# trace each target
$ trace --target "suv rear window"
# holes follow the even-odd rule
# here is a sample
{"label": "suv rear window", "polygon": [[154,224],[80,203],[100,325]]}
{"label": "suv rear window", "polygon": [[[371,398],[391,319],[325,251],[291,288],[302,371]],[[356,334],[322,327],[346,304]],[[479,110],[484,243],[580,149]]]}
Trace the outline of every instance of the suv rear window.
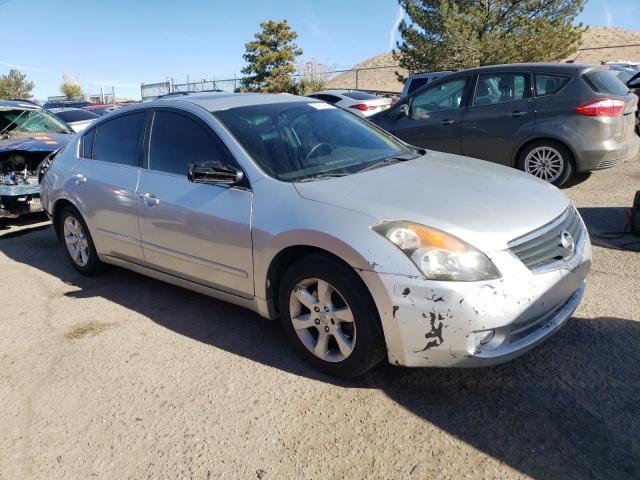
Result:
{"label": "suv rear window", "polygon": [[534,74],[535,95],[538,96],[552,95],[559,91],[569,80],[569,78],[557,75],[545,74]]}
{"label": "suv rear window", "polygon": [[628,87],[617,78],[609,71],[601,70],[590,72],[583,75],[587,82],[593,90],[600,93],[618,95],[626,95],[629,91]]}
{"label": "suv rear window", "polygon": [[350,91],[348,92],[344,92],[343,95],[353,99],[356,100],[370,100],[379,98],[374,95],[365,92],[355,91]]}

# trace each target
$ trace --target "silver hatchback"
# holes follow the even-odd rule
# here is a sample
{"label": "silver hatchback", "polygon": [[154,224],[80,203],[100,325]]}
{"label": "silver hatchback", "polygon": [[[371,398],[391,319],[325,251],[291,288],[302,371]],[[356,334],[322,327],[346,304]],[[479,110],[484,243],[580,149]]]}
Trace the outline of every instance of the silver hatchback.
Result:
{"label": "silver hatchback", "polygon": [[219,93],[168,97],[118,111],[96,122],[45,165],[41,198],[72,265],[83,274],[96,275],[106,263],[117,265],[252,309],[265,318],[280,318],[295,350],[316,368],[333,375],[354,376],[364,373],[386,356],[391,363],[409,366],[464,367],[490,365],[514,358],[548,338],[566,322],[580,301],[591,262],[590,238],[577,211],[558,189],[534,177],[509,168],[469,158],[417,149],[350,113],[313,99],[284,95],[234,94]]}

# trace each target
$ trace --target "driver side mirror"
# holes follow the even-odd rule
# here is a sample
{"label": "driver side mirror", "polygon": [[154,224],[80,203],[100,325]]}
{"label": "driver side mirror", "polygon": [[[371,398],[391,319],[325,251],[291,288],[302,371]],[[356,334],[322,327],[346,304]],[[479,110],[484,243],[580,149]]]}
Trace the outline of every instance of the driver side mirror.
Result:
{"label": "driver side mirror", "polygon": [[207,166],[198,164],[189,165],[188,174],[188,179],[190,182],[197,183],[224,185],[234,186],[242,183],[244,176],[243,172],[240,170],[235,168],[218,165]]}

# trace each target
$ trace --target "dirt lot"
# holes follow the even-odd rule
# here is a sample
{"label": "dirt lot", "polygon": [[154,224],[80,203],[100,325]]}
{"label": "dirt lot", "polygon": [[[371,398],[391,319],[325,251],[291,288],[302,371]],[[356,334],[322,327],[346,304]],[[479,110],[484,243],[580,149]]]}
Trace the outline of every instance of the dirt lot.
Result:
{"label": "dirt lot", "polygon": [[553,338],[529,354],[506,365],[482,370],[403,369],[384,365],[358,381],[337,381],[311,371],[292,354],[277,323],[264,321],[248,311],[116,268],[96,279],[82,278],[67,264],[50,226],[34,216],[0,230],[0,370],[0,479],[244,478],[249,479],[321,478],[396,479],[459,478],[613,479],[640,478],[640,244],[631,237],[603,238],[624,228],[622,208],[630,204],[635,190],[640,189],[640,162],[600,172],[566,190],[587,220],[594,245],[594,262],[585,299],[572,320]]}

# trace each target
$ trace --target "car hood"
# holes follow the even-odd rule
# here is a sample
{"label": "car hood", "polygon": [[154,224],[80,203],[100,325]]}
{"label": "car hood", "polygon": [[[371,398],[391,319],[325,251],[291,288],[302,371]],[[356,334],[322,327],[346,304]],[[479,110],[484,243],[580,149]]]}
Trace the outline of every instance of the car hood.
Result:
{"label": "car hood", "polygon": [[29,135],[18,135],[9,139],[0,140],[0,152],[18,151],[41,152],[47,152],[54,151],[63,146],[73,138],[73,134],[36,133]]}
{"label": "car hood", "polygon": [[384,221],[407,220],[437,228],[454,235],[486,252],[506,250],[508,242],[544,225],[562,214],[569,204],[569,199],[555,187],[532,176],[511,168],[462,156],[429,151],[424,157],[353,175],[310,182],[295,183],[295,188],[303,198],[332,205],[371,216],[372,224]]}

